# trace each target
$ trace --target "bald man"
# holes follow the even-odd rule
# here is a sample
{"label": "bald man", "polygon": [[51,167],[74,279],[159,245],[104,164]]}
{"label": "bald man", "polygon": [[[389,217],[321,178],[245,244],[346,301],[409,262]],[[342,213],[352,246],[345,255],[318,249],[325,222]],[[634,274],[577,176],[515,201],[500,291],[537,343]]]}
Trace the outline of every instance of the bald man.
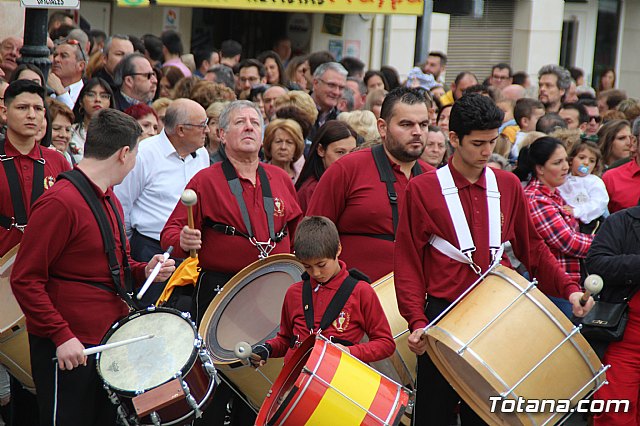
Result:
{"label": "bald man", "polygon": [[6,77],[9,78],[17,66],[17,59],[20,58],[20,50],[23,44],[22,39],[14,37],[8,37],[0,42],[0,57],[3,59],[0,62],[0,69],[4,72]]}
{"label": "bald man", "polygon": [[[165,127],[159,134],[143,140],[139,145],[135,167],[114,190],[123,207],[127,232],[130,237],[131,255],[134,259],[144,258],[149,252],[158,253],[160,249],[160,233],[190,179],[199,171],[209,166],[209,155],[204,147],[205,137],[209,131],[206,112],[198,103],[188,99],[177,99],[168,107],[165,117]],[[153,286],[144,297],[155,303],[162,286]]]}
{"label": "bald man", "polygon": [[523,86],[516,84],[512,84],[507,86],[501,90],[501,94],[502,98],[508,99],[514,101],[514,102],[522,98],[524,98],[525,94],[525,89]]}

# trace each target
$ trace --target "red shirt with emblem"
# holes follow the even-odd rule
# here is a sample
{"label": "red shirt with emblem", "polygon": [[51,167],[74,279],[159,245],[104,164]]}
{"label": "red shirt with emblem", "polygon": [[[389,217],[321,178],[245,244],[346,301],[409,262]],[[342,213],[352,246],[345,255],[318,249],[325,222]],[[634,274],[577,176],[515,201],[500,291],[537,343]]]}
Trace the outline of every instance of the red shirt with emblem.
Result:
{"label": "red shirt with emblem", "polygon": [[[359,281],[352,292],[339,315],[340,321],[334,320],[330,327],[321,333],[327,338],[334,337],[355,343],[348,348],[352,355],[364,362],[372,362],[384,359],[392,355],[395,349],[395,343],[391,333],[390,327],[377,295],[371,285],[363,281]],[[272,347],[271,357],[285,357],[285,364],[296,350],[290,348],[291,339],[295,336],[300,343],[311,334],[306,325],[304,314],[302,294],[303,281],[293,285],[288,289],[284,300],[281,317],[280,329],[275,338],[267,341]],[[314,333],[318,329],[323,315],[328,308],[334,296],[349,274],[344,262],[340,261],[341,271],[326,283],[321,284],[311,278],[313,308],[314,312]],[[360,343],[365,334],[368,336],[369,342]]]}
{"label": "red shirt with emblem", "polygon": [[[232,193],[222,170],[222,163],[217,163],[195,174],[186,187],[195,191],[199,201],[193,208],[195,227],[202,232],[202,249],[198,252],[199,266],[204,269],[224,273],[236,273],[258,259],[258,249],[246,238],[236,235],[226,235],[206,225],[207,220],[235,227],[243,233],[248,234],[236,199]],[[274,225],[276,233],[286,227],[287,235],[276,245],[271,254],[292,252],[292,241],[296,227],[302,215],[291,179],[283,169],[267,164],[262,164],[270,183],[272,195],[274,199]],[[254,234],[257,240],[265,242],[269,240],[269,233],[267,219],[264,208],[262,189],[257,172],[255,187],[250,180],[240,177],[245,202]],[[187,257],[189,254],[180,248],[180,231],[187,223],[187,208],[179,201],[161,233],[161,244],[163,248],[174,247],[174,257]]]}
{"label": "red shirt with emblem", "polygon": [[[406,190],[404,207],[399,221],[394,258],[394,282],[400,314],[407,320],[411,331],[428,324],[424,311],[426,294],[452,302],[477,280],[478,276],[469,265],[454,260],[429,245],[431,235],[437,235],[459,248],[459,246],[451,217],[435,172],[430,172],[411,181]],[[502,226],[501,242],[510,241],[516,256],[525,266],[532,276],[539,280],[539,288],[548,295],[568,298],[571,293],[581,291],[577,283],[567,275],[536,230],[520,181],[511,173],[500,170],[494,170],[499,190]],[[450,160],[449,165],[476,249],[473,255],[474,262],[485,272],[489,266],[490,260],[485,172],[474,184],[470,182],[455,169]],[[505,255],[502,262],[509,266]]]}
{"label": "red shirt with emblem", "polygon": [[[116,293],[98,224],[89,206],[73,184],[66,179],[62,179],[40,197],[34,204],[11,275],[12,290],[25,315],[29,333],[52,340],[56,347],[74,337],[85,344],[98,345],[114,322],[126,316],[130,312],[127,306]],[[101,205],[105,211],[116,241],[116,256],[122,266],[122,246],[115,216],[107,201],[108,196],[115,201],[120,217],[124,218],[122,208],[111,188],[104,193],[96,186],[92,184]],[[144,269],[146,263],[137,262],[129,257],[134,279],[140,285],[145,279]],[[110,292],[86,283],[100,283],[114,289]]]}
{"label": "red shirt with emblem", "polygon": [[[33,187],[33,179],[34,161],[44,158],[44,180],[42,184],[45,190],[49,189],[53,184],[58,174],[70,169],[70,165],[62,155],[54,150],[35,144],[32,150],[26,155],[20,153],[10,142],[7,137],[4,144],[5,153],[7,157],[12,157],[16,168],[21,186],[22,195],[27,217],[29,217],[31,209],[31,195]],[[12,218],[14,213],[10,190],[4,166],[0,166],[0,215]],[[0,226],[0,257],[5,255],[8,251],[21,241],[23,233],[16,228],[7,229]]]}
{"label": "red shirt with emblem", "polygon": [[[326,170],[312,196],[306,215],[311,216],[325,216],[335,223],[339,232],[342,246],[341,258],[351,267],[356,268],[364,273],[374,282],[393,270],[393,257],[394,243],[392,239],[393,231],[392,211],[385,183],[381,181],[371,150],[367,148],[342,157]],[[394,187],[398,196],[398,208],[401,213],[405,190],[409,181],[398,165],[389,160],[396,179]],[[433,167],[422,161],[417,160],[423,171],[433,170]],[[373,237],[370,235],[385,235],[392,238],[388,240]]]}

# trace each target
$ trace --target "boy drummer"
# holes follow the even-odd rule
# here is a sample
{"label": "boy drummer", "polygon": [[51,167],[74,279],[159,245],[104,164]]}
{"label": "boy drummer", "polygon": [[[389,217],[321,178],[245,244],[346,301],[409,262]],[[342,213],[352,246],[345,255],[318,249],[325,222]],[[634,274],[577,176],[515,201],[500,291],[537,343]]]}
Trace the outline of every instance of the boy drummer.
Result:
{"label": "boy drummer", "polygon": [[[308,335],[321,333],[349,353],[364,362],[372,362],[390,357],[396,348],[387,319],[377,296],[370,284],[362,280],[363,276],[347,270],[346,264],[338,259],[341,249],[338,232],[335,225],[329,219],[319,216],[311,216],[302,220],[297,229],[294,242],[295,255],[305,268],[304,280],[291,286],[286,293],[282,310],[280,329],[276,337],[261,345],[254,346],[254,352],[262,357],[261,365],[265,363],[268,357],[285,357],[285,363]],[[369,341],[360,343],[366,333]]]}

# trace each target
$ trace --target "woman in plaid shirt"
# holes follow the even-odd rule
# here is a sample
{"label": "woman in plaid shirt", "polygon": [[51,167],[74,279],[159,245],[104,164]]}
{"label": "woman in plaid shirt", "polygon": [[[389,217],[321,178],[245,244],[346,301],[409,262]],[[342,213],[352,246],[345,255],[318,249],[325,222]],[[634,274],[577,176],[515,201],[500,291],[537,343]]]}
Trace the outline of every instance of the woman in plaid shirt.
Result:
{"label": "woman in plaid shirt", "polygon": [[530,180],[524,190],[529,203],[532,219],[538,232],[546,242],[552,252],[572,279],[580,283],[580,259],[585,258],[593,240],[593,235],[580,233],[578,220],[573,216],[573,210],[561,196],[557,190],[565,181],[569,173],[569,167],[566,150],[560,140],[550,137],[543,137],[538,139],[528,147],[521,151],[518,163],[518,167],[514,172],[524,182],[530,175]]}

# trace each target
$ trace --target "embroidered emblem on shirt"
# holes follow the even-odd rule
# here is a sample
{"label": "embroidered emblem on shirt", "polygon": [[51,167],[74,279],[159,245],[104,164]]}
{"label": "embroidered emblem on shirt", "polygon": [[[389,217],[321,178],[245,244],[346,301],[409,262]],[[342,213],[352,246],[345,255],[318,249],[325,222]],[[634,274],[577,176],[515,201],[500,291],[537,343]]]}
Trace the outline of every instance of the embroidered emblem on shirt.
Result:
{"label": "embroidered emblem on shirt", "polygon": [[333,322],[332,324],[337,331],[341,333],[347,330],[350,320],[350,315],[349,313],[342,310],[337,318]]}
{"label": "embroidered emblem on shirt", "polygon": [[274,201],[274,216],[280,216],[280,217],[284,216],[285,209],[285,205],[283,201],[279,198],[275,198]]}
{"label": "embroidered emblem on shirt", "polygon": [[49,189],[55,182],[55,178],[52,176],[48,176],[44,178],[44,189]]}

